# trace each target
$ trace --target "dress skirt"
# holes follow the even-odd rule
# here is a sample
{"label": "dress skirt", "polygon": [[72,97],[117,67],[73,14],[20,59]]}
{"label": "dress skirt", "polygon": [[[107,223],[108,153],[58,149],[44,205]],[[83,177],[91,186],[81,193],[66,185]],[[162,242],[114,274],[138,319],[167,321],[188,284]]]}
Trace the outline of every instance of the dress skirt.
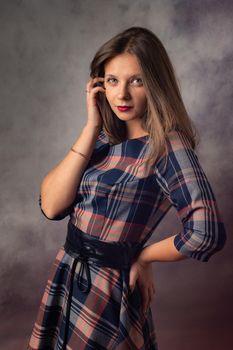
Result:
{"label": "dress skirt", "polygon": [[[126,270],[103,266],[98,266],[90,261],[89,266],[91,281],[91,290],[87,293],[83,293],[78,286],[77,280],[81,265],[80,260],[76,264],[73,281],[71,278],[71,268],[75,259],[66,252],[63,245],[59,250],[49,272],[47,284],[43,294],[36,320],[34,325],[27,349],[30,350],[62,350],[63,346],[66,322],[67,300],[72,280],[72,296],[71,300],[68,333],[66,345],[66,349],[73,350],[158,350],[158,348],[151,308],[150,308],[145,316],[142,311],[142,299],[139,287],[137,282],[132,293],[129,292],[129,274]],[[86,289],[88,281],[84,273],[80,281]]]}

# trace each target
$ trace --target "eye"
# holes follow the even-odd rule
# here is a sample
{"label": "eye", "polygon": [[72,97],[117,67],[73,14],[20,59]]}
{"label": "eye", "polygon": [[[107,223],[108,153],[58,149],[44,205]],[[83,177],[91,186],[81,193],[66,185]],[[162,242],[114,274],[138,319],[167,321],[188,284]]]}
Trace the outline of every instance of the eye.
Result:
{"label": "eye", "polygon": [[112,80],[117,80],[114,78],[109,78],[108,77],[107,82],[110,82]]}
{"label": "eye", "polygon": [[141,83],[142,85],[142,79],[140,78],[136,78],[132,80],[134,81],[138,80],[140,85]]}
{"label": "eye", "polygon": [[[140,78],[135,78],[131,81],[139,81],[138,84],[141,85],[142,83],[142,79]],[[109,78],[108,77],[107,82],[113,82],[114,84],[114,81],[118,80],[114,78]]]}

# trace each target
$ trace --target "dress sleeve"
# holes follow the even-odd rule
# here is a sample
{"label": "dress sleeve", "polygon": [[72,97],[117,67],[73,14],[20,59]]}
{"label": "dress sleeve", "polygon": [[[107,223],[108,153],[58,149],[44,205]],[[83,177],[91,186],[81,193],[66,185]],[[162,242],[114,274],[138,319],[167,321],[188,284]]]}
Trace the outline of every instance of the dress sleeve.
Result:
{"label": "dress sleeve", "polygon": [[224,247],[226,240],[226,233],[224,224],[221,219],[217,203],[213,192],[209,182],[200,164],[197,156],[195,152],[192,148],[188,140],[182,132],[173,129],[167,138],[168,152],[167,164],[164,169],[164,156],[156,167],[157,174],[156,178],[165,195],[175,208],[183,226],[182,231],[177,234],[174,239],[174,245],[176,249],[185,255],[191,257],[200,261],[207,262],[211,256]]}

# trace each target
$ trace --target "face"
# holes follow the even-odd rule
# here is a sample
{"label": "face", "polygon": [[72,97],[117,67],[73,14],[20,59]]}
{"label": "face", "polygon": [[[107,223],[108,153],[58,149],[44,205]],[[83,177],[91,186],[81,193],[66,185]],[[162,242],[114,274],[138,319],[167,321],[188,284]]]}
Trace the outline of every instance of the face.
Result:
{"label": "face", "polygon": [[[113,58],[105,64],[105,74],[104,79],[105,95],[113,111],[119,119],[126,122],[128,125],[133,125],[137,126],[141,124],[141,118],[145,113],[147,104],[147,100],[143,84],[139,65],[136,56],[128,53],[123,53]],[[118,106],[130,106],[131,108],[125,111],[118,110]]]}

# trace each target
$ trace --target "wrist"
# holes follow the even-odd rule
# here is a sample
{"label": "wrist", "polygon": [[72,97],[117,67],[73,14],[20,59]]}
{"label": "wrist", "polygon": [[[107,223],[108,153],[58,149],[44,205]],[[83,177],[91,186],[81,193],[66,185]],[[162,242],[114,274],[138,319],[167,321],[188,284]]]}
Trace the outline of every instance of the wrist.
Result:
{"label": "wrist", "polygon": [[150,261],[147,261],[145,257],[145,249],[144,247],[139,255],[137,260],[140,266],[145,267],[149,265],[150,263]]}
{"label": "wrist", "polygon": [[138,259],[137,261],[140,266],[140,267],[145,268],[151,263],[149,262],[148,262]]}
{"label": "wrist", "polygon": [[89,121],[85,124],[85,128],[92,129],[95,131],[97,131],[101,130],[102,126],[102,125],[94,123],[95,122],[89,122]]}

